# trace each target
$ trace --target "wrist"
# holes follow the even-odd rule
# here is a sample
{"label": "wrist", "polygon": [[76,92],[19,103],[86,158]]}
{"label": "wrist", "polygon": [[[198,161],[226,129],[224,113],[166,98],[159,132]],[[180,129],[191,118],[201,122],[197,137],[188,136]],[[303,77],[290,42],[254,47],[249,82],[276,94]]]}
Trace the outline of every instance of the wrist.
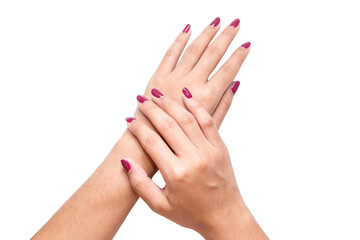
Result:
{"label": "wrist", "polygon": [[246,239],[268,239],[266,235],[258,224],[250,211],[247,207],[244,202],[240,195],[240,199],[234,204],[230,207],[214,218],[215,220],[209,224],[205,231],[200,233],[206,240],[223,240]]}
{"label": "wrist", "polygon": [[158,169],[151,159],[143,149],[141,145],[138,141],[136,137],[127,129],[121,137],[116,143],[107,158],[111,162],[117,166],[119,165],[119,160],[123,158],[131,158],[138,162],[144,169],[150,178],[155,174]]}

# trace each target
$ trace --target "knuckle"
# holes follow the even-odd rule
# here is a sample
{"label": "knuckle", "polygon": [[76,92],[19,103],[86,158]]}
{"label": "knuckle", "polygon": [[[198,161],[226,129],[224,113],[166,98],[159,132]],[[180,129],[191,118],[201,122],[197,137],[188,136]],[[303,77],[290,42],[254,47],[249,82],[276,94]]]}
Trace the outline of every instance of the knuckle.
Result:
{"label": "knuckle", "polygon": [[187,35],[180,34],[180,36],[175,39],[174,44],[174,45],[178,44],[182,44],[181,45],[186,42],[186,37],[185,36]]}
{"label": "knuckle", "polygon": [[231,28],[227,27],[229,28],[225,28],[221,34],[223,36],[231,39],[235,37],[233,36],[235,36],[237,31],[234,31],[234,28]]}
{"label": "knuckle", "polygon": [[188,47],[186,52],[187,52],[188,55],[194,55],[198,53],[200,48],[199,47],[198,45],[193,43],[194,44],[192,44]]}
{"label": "knuckle", "polygon": [[239,59],[244,59],[246,57],[247,53],[246,51],[242,51],[244,50],[239,47],[233,54],[235,56],[241,58]]}
{"label": "knuckle", "polygon": [[[215,91],[213,94],[209,94],[204,96],[201,100],[201,101],[204,105],[205,106],[210,104],[208,103],[213,103],[213,98],[214,100],[213,96],[215,95]],[[201,109],[201,105],[199,103],[196,107],[196,111],[197,110]]]}
{"label": "knuckle", "polygon": [[216,57],[222,57],[222,56],[224,53],[222,49],[216,46],[210,46],[207,50],[208,54]]}
{"label": "knuckle", "polygon": [[215,28],[209,26],[203,30],[202,34],[209,36],[210,34],[210,36],[214,35],[215,29]]}
{"label": "knuckle", "polygon": [[157,135],[153,134],[146,136],[143,140],[143,141],[145,145],[150,147],[156,145],[158,141],[158,137],[159,138]]}
{"label": "knuckle", "polygon": [[214,96],[215,95],[217,94],[217,91],[216,87],[211,87],[203,89],[202,88],[201,95],[199,95],[198,100],[196,103],[195,107],[198,108],[200,107],[200,101],[205,107],[209,102],[213,102]]}
{"label": "knuckle", "polygon": [[165,109],[170,109],[173,104],[172,99],[166,96],[165,95],[162,99],[161,97],[160,106],[159,104],[160,108]]}
{"label": "knuckle", "polygon": [[177,50],[176,52],[173,48],[169,48],[171,49],[168,49],[165,55],[167,57],[171,57],[177,55]]}
{"label": "knuckle", "polygon": [[168,119],[163,120],[160,128],[161,128],[162,131],[166,131],[169,130],[174,129],[175,125],[176,127],[176,123],[173,119],[169,118],[166,118]]}
{"label": "knuckle", "polygon": [[185,180],[186,176],[186,171],[185,169],[181,167],[178,167],[172,171],[171,177],[174,182],[183,182]]}
{"label": "knuckle", "polygon": [[201,159],[197,160],[199,161],[194,161],[194,168],[199,172],[203,172],[208,166],[208,161]]}
{"label": "knuckle", "polygon": [[140,192],[141,193],[146,180],[142,178],[138,177],[134,177],[136,178],[133,178],[132,183],[133,187],[136,192]]}
{"label": "knuckle", "polygon": [[195,123],[195,118],[192,114],[188,113],[186,114],[185,115],[181,117],[180,122],[181,125],[191,125]]}
{"label": "knuckle", "polygon": [[151,78],[149,82],[148,89],[152,89],[153,87],[157,86],[162,83],[164,78],[163,74],[162,74],[159,72],[155,72],[153,76]]}
{"label": "knuckle", "polygon": [[211,116],[207,116],[209,117],[206,117],[202,120],[201,125],[203,129],[211,128],[215,126],[215,122],[213,118]]}
{"label": "knuckle", "polygon": [[224,64],[222,67],[223,74],[224,73],[227,75],[232,75],[230,76],[235,75],[236,75],[237,72],[233,66],[229,64]]}

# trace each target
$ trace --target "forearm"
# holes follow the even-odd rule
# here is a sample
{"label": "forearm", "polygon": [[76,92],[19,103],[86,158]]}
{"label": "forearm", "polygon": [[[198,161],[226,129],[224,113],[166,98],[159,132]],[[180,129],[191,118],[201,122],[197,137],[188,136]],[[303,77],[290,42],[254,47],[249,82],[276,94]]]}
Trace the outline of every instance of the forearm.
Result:
{"label": "forearm", "polygon": [[54,215],[45,225],[32,239],[112,239],[123,222],[138,198],[129,185],[127,176],[124,172],[120,163],[120,159],[129,156],[138,161],[144,168],[151,177],[156,171],[155,167],[149,159],[134,136],[127,130],[119,140],[106,158],[94,173]]}

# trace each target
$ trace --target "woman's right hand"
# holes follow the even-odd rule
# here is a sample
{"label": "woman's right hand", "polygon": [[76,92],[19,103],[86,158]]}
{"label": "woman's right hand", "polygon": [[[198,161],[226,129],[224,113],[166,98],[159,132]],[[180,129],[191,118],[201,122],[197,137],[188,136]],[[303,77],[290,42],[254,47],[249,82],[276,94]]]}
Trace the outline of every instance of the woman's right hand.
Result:
{"label": "woman's right hand", "polygon": [[164,139],[140,120],[133,118],[127,119],[129,129],[137,137],[143,148],[156,163],[166,183],[163,189],[159,188],[148,176],[141,166],[131,159],[125,159],[121,161],[128,174],[132,188],[154,211],[183,226],[194,229],[207,239],[268,239],[256,222],[244,203],[237,185],[227,149],[220,136],[216,125],[212,117],[194,98],[188,89],[184,88],[182,97],[187,110],[174,100],[157,90],[153,89],[152,101],[139,102],[138,107],[149,120]]}

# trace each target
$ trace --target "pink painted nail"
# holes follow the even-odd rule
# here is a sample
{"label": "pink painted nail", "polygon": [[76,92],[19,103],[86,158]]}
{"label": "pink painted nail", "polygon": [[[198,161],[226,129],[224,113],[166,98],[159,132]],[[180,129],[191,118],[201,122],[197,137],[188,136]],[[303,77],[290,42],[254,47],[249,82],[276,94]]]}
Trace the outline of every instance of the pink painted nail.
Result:
{"label": "pink painted nail", "polygon": [[187,97],[185,98],[189,98],[188,99],[192,98],[192,95],[189,90],[185,87],[182,89],[183,94]]}
{"label": "pink painted nail", "polygon": [[230,25],[230,26],[235,28],[239,25],[240,21],[239,19],[235,19]]}
{"label": "pink painted nail", "polygon": [[121,160],[122,165],[127,172],[129,172],[131,168],[131,167],[129,163],[129,162],[124,159]]}
{"label": "pink painted nail", "polygon": [[184,34],[188,33],[191,27],[190,23],[189,25],[188,23],[183,30],[183,33],[186,33]]}
{"label": "pink painted nail", "polygon": [[218,24],[220,23],[220,18],[218,17],[216,17],[210,24],[211,27],[215,27],[219,25]]}
{"label": "pink painted nail", "polygon": [[163,93],[162,93],[158,90],[154,88],[151,90],[151,94],[155,97],[158,98],[162,98],[164,96]]}
{"label": "pink painted nail", "polygon": [[137,119],[133,117],[127,117],[125,120],[129,123],[131,123]]}
{"label": "pink painted nail", "polygon": [[246,49],[250,47],[251,46],[251,42],[246,42],[242,44],[241,47]]}
{"label": "pink painted nail", "polygon": [[233,94],[234,95],[237,91],[240,84],[240,82],[238,81],[234,81],[236,82],[233,82],[230,88],[230,89]]}
{"label": "pink painted nail", "polygon": [[147,98],[141,95],[137,95],[137,100],[141,103],[147,102],[149,100]]}

